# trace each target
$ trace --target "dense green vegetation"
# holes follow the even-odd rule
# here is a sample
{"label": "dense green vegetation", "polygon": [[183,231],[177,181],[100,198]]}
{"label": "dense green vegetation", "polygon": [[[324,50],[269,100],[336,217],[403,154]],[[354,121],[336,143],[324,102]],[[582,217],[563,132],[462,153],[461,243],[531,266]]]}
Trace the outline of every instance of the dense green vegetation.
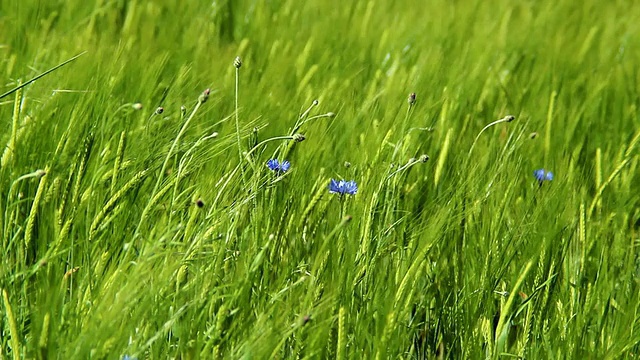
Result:
{"label": "dense green vegetation", "polygon": [[[640,295],[640,163],[640,5],[633,1],[434,0],[429,2],[252,0],[230,1],[0,1],[0,99],[2,157],[0,172],[0,289],[0,359],[53,359],[336,358],[634,358],[638,356]],[[329,192],[330,179],[355,181],[343,195]],[[83,55],[22,88],[24,83],[78,54]],[[537,182],[534,170],[552,171],[554,179]]]}

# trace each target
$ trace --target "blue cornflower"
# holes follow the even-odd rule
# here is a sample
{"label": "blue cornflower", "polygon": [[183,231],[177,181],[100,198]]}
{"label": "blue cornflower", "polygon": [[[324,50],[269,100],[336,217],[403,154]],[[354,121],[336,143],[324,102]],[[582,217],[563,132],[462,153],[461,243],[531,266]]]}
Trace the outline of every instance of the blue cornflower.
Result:
{"label": "blue cornflower", "polygon": [[137,360],[137,358],[129,356],[130,355],[123,355],[123,356],[122,360]]}
{"label": "blue cornflower", "polygon": [[271,159],[267,161],[267,167],[271,170],[275,172],[281,172],[283,173],[287,171],[290,167],[290,162],[286,160],[281,163],[276,159]]}
{"label": "blue cornflower", "polygon": [[553,179],[553,173],[544,169],[539,169],[534,171],[534,175],[536,179],[540,184],[541,186],[544,181],[552,181]]}
{"label": "blue cornflower", "polygon": [[351,195],[355,195],[358,191],[358,187],[355,181],[351,180],[352,181],[347,181],[341,180],[337,181],[332,178],[329,185],[329,193],[336,193],[342,195],[347,194]]}

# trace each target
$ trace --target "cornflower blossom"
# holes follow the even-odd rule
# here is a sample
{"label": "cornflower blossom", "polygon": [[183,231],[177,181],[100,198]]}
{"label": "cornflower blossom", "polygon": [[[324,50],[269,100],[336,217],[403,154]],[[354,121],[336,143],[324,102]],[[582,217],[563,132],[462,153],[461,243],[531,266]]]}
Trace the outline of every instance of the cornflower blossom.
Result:
{"label": "cornflower blossom", "polygon": [[352,180],[350,181],[341,180],[337,181],[338,180],[331,179],[329,186],[329,193],[336,193],[342,195],[346,194],[353,195],[357,194],[358,188],[356,182]]}
{"label": "cornflower blossom", "polygon": [[542,186],[543,182],[546,181],[552,181],[554,177],[552,172],[544,169],[538,169],[533,172],[534,176],[541,186]]}
{"label": "cornflower blossom", "polygon": [[277,173],[283,173],[288,171],[291,165],[289,161],[282,161],[281,163],[276,159],[271,159],[267,161],[267,167],[271,170]]}

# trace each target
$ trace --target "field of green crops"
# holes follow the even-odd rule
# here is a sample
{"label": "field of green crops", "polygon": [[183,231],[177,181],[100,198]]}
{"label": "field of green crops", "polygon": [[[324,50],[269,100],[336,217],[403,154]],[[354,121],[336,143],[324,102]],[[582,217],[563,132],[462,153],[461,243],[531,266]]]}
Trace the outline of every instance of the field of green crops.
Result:
{"label": "field of green crops", "polygon": [[632,359],[640,357],[640,215],[640,4],[635,1],[435,0],[431,1],[243,0],[189,1],[94,0],[42,1],[0,0],[0,322],[0,359],[570,359]]}

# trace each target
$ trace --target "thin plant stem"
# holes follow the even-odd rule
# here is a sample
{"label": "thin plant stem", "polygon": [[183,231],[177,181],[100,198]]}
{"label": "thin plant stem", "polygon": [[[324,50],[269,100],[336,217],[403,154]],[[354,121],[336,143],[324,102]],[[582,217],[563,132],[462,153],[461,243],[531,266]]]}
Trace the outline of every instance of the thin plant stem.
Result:
{"label": "thin plant stem", "polygon": [[262,141],[253,147],[245,156],[247,158],[256,150],[263,145],[269,142],[279,140],[293,140],[296,138],[293,134],[289,136],[280,136],[266,139]]}
{"label": "thin plant stem", "polygon": [[52,68],[33,78],[22,84],[21,84],[14,88],[8,91],[1,95],[0,94],[0,99],[1,99],[19,90],[41,78],[62,67],[66,65],[75,60],[81,56],[87,53],[87,51],[85,51],[71,58]]}
{"label": "thin plant stem", "polygon": [[195,107],[190,115],[184,123],[175,139],[174,140],[170,149],[164,161],[159,175],[153,190],[151,193],[150,200],[147,204],[143,210],[137,227],[134,233],[134,239],[138,234],[142,224],[146,218],[148,212],[153,204],[153,200],[162,182],[164,173],[165,173],[168,162],[172,155],[174,150],[176,147],[178,142],[184,133],[187,127],[203,103],[202,101],[198,101]]}
{"label": "thin plant stem", "polygon": [[152,193],[152,197],[154,195],[159,187],[161,182],[169,160],[173,154],[173,150],[174,151],[180,139],[186,130],[187,127],[199,109],[203,102],[198,101],[194,109],[191,114],[183,124],[178,134],[174,140],[166,157],[164,161],[162,166],[161,171],[154,187],[154,191]]}
{"label": "thin plant stem", "polygon": [[236,136],[237,140],[238,150],[239,157],[241,162],[243,161],[242,150],[239,122],[239,114],[238,110],[239,106],[239,67],[236,67],[235,75],[235,118]]}
{"label": "thin plant stem", "polygon": [[477,135],[468,153],[469,158],[479,138],[484,131],[491,127],[500,123],[514,121],[515,117],[511,115],[508,115],[501,119],[492,122],[485,126]]}

